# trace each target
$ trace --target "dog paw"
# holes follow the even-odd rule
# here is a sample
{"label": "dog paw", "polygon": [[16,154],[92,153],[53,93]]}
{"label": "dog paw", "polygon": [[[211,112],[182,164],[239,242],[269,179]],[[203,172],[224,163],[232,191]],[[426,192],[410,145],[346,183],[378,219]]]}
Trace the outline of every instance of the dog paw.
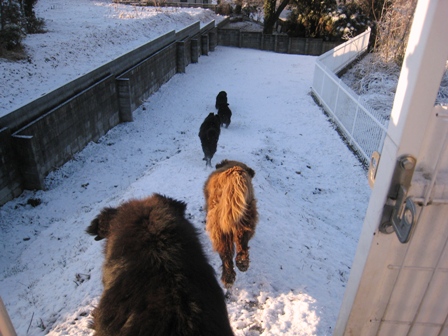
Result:
{"label": "dog paw", "polygon": [[232,287],[234,282],[235,282],[236,274],[233,270],[232,272],[223,273],[221,277],[221,280],[224,286],[224,287],[228,289]]}
{"label": "dog paw", "polygon": [[246,272],[249,267],[250,261],[248,257],[249,256],[237,255],[236,260],[236,265],[238,269],[242,272]]}

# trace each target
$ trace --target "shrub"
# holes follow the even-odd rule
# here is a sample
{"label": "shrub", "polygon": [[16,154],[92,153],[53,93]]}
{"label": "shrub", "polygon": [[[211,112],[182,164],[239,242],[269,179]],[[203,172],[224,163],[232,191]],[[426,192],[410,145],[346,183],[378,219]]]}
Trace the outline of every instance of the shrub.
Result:
{"label": "shrub", "polygon": [[216,10],[217,14],[223,15],[227,15],[227,16],[233,13],[233,10],[231,4],[227,2],[221,1],[218,5]]}
{"label": "shrub", "polygon": [[291,36],[311,37],[316,38],[322,38],[326,40],[336,40],[347,39],[350,37],[355,36],[363,32],[371,23],[358,5],[353,2],[345,6],[337,6],[333,1],[317,1],[309,0],[307,1],[298,1],[292,10],[287,23],[287,33]]}
{"label": "shrub", "polygon": [[2,47],[3,48],[7,50],[14,50],[20,47],[24,35],[22,29],[17,25],[13,24],[9,24],[4,27],[5,28],[0,31],[0,43]]}
{"label": "shrub", "polygon": [[395,62],[396,64],[401,66],[405,53],[412,23],[417,0],[396,0],[392,1],[384,2],[381,17],[378,22],[376,30],[374,51],[379,54],[383,62]]}
{"label": "shrub", "polygon": [[[44,26],[44,20],[36,17],[33,8],[37,0],[24,0],[21,2],[18,0],[0,0],[0,56],[5,58],[8,52],[24,53],[23,52],[22,40],[27,33],[36,33],[43,32]],[[13,57],[16,58],[17,55]]]}

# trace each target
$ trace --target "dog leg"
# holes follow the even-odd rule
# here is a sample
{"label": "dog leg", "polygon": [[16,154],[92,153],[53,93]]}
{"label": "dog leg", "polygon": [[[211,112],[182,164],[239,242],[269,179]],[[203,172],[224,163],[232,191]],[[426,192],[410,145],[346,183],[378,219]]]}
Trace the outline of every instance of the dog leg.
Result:
{"label": "dog leg", "polygon": [[236,249],[237,253],[235,262],[237,267],[241,272],[246,272],[249,267],[250,262],[249,255],[249,248],[248,244],[250,237],[250,232],[246,231],[238,232],[238,236],[235,243],[236,243]]}
{"label": "dog leg", "polygon": [[225,287],[227,288],[231,288],[235,280],[236,276],[236,274],[234,270],[233,259],[233,250],[231,254],[227,252],[227,253],[220,255],[222,262],[222,271],[221,280]]}
{"label": "dog leg", "polygon": [[206,162],[206,167],[212,167],[211,162],[211,158],[209,157],[205,157],[207,158],[204,158]]}
{"label": "dog leg", "polygon": [[222,234],[219,239],[219,245],[215,246],[217,251],[218,252],[222,262],[222,271],[221,280],[225,287],[228,288],[232,287],[235,280],[236,274],[234,270],[233,258],[234,254],[234,245],[232,235]]}

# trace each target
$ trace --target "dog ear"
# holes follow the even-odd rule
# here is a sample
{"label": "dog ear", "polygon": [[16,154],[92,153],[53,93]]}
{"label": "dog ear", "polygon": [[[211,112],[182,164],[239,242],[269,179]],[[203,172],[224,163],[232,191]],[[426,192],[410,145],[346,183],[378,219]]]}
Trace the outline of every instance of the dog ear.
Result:
{"label": "dog ear", "polygon": [[255,175],[255,171],[252,169],[248,167],[247,168],[246,170],[251,177],[252,179]]}
{"label": "dog ear", "polygon": [[186,203],[160,194],[155,194],[153,195],[157,197],[172,208],[177,212],[177,214],[184,218],[185,214],[186,208]]}
{"label": "dog ear", "polygon": [[228,161],[229,160],[225,159],[219,163],[215,165],[215,168],[218,169],[225,166],[228,162]]}
{"label": "dog ear", "polygon": [[96,236],[95,239],[97,241],[108,237],[109,233],[110,223],[115,216],[118,210],[115,208],[108,207],[103,209],[99,215],[91,222],[90,226],[86,229],[86,233],[87,233],[93,236]]}

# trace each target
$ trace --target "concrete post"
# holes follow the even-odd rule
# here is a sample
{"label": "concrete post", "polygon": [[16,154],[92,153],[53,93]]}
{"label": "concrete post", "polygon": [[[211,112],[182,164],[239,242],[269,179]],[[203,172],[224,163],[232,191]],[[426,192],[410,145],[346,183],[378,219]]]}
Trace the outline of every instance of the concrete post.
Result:
{"label": "concrete post", "polygon": [[201,36],[201,54],[204,55],[208,55],[209,49],[209,38],[208,34],[205,34]]}
{"label": "concrete post", "polygon": [[176,56],[177,68],[177,72],[180,73],[185,73],[186,66],[186,62],[185,57],[186,59],[185,52],[185,43],[184,41],[180,41],[178,42],[177,43],[177,51]]}
{"label": "concrete post", "polygon": [[209,32],[209,49],[212,53],[214,51],[217,44],[217,36],[216,31],[213,30]]}
{"label": "concrete post", "polygon": [[198,63],[199,55],[199,43],[198,39],[191,39],[191,62],[194,63]]}

